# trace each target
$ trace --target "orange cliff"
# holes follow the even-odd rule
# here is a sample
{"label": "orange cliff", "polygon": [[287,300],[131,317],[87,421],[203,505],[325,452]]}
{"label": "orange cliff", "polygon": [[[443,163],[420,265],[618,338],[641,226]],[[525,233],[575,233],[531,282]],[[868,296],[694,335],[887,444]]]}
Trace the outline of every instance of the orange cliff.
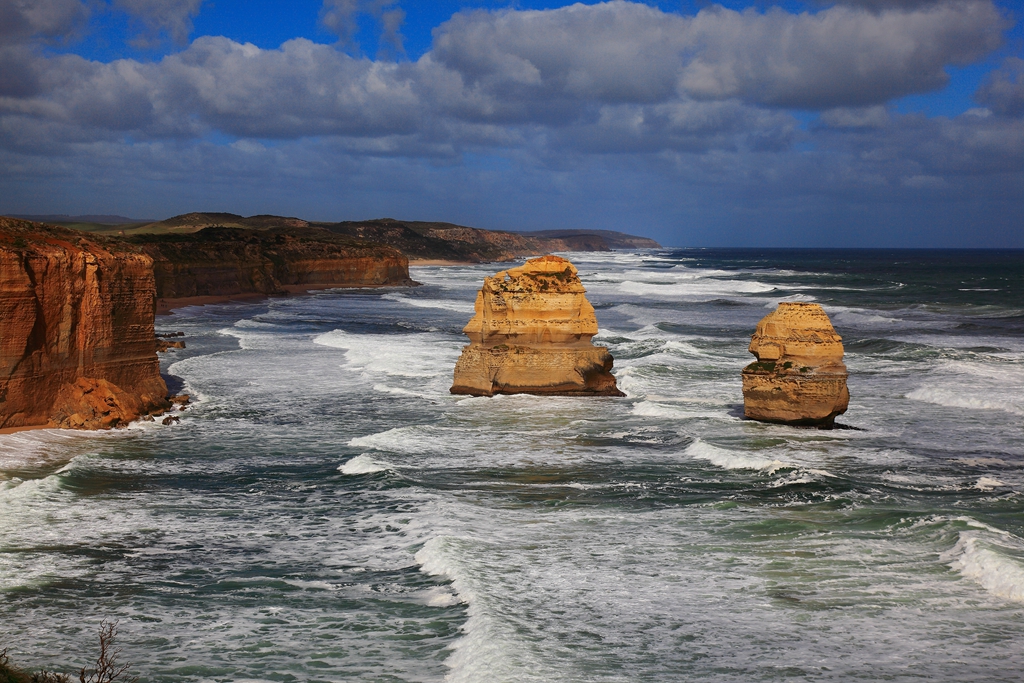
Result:
{"label": "orange cliff", "polygon": [[486,277],[476,299],[475,314],[464,330],[471,343],[463,349],[454,371],[453,394],[485,395],[522,393],[559,395],[622,396],[611,373],[613,359],[606,348],[592,346],[591,339],[598,331],[594,309],[587,299],[576,269],[568,260],[555,256],[545,256],[527,261],[523,266]]}
{"label": "orange cliff", "polygon": [[782,302],[778,308],[759,321],[748,350],[758,358],[742,371],[744,410],[746,418],[767,422],[832,427],[836,416],[846,412],[849,401],[847,383],[848,371],[842,360],[844,353],[841,337],[836,333],[827,315],[819,304]]}
{"label": "orange cliff", "polygon": [[55,227],[0,217],[0,429],[40,426],[92,429],[117,427],[150,412],[159,412],[169,406],[154,343],[154,311],[155,289],[151,258],[118,242]]}

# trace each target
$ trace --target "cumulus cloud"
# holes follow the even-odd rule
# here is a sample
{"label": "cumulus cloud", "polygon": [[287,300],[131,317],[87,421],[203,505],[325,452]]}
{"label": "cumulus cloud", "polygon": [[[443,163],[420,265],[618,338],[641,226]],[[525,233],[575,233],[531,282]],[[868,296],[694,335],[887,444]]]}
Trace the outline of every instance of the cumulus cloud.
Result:
{"label": "cumulus cloud", "polygon": [[88,16],[88,7],[80,0],[0,0],[0,40],[6,43],[16,40],[22,40],[36,36],[50,38],[65,36],[75,30]]}
{"label": "cumulus cloud", "polygon": [[[124,59],[104,65],[68,57],[42,58],[18,49],[0,55],[10,66],[0,80],[2,92],[34,102],[0,103],[0,112],[26,120],[25,107],[52,112],[62,124],[122,131],[135,130],[147,136],[199,134],[211,129],[245,137],[293,138],[329,134],[361,136],[424,134],[490,125],[593,126],[604,120],[619,138],[678,140],[670,131],[680,112],[711,118],[746,107],[838,109],[876,106],[899,96],[936,87],[945,82],[944,66],[973,60],[1000,44],[1003,19],[989,0],[968,0],[879,15],[844,7],[795,15],[774,8],[764,13],[713,8],[690,18],[619,0],[595,6],[577,5],[550,11],[461,12],[436,30],[433,49],[414,63],[355,58],[329,47],[298,38],[270,51],[222,38],[205,37],[152,65]],[[180,35],[202,0],[116,0],[173,35]],[[342,37],[351,35],[354,13],[397,11],[392,0],[326,0],[325,15]],[[626,136],[623,120],[639,115],[644,122]],[[1008,86],[992,81],[993,103]],[[725,103],[723,107],[699,107],[696,102]],[[623,119],[621,105],[637,106]],[[747,122],[767,120],[760,114],[749,114]],[[786,139],[773,133],[763,139]]]}
{"label": "cumulus cloud", "polygon": [[0,41],[6,43],[65,38],[79,30],[92,13],[112,10],[125,13],[134,19],[142,30],[142,34],[135,39],[137,43],[148,45],[165,35],[178,43],[185,43],[193,28],[192,20],[198,13],[203,0],[112,0],[109,4],[105,2],[84,0],[0,0]]}
{"label": "cumulus cloud", "polygon": [[[211,178],[266,174],[268,167],[289,177],[363,169],[394,169],[399,162],[416,165],[415,182],[427,182],[427,167],[456,167],[465,153],[510,159],[518,174],[514,182],[543,188],[544,180],[589,168],[635,168],[638,188],[652,172],[681,184],[716,183],[746,195],[820,197],[833,192],[881,199],[942,190],[943,197],[978,195],[981,177],[990,180],[989,196],[1020,184],[1024,159],[1021,87],[1024,60],[1010,59],[977,91],[976,100],[989,109],[949,118],[898,115],[887,105],[892,99],[942,86],[946,67],[978,60],[1000,45],[1006,21],[991,0],[895,2],[869,7],[845,3],[806,13],[708,8],[690,17],[623,0],[546,11],[460,12],[435,30],[433,48],[416,61],[366,58],[299,38],[270,50],[220,37],[201,37],[156,62],[121,59],[107,63],[41,52],[31,41],[64,36],[81,24],[84,4],[54,0],[51,14],[32,15],[30,3],[0,0],[0,17],[7,18],[0,41],[0,157],[5,184],[107,159],[103,173],[117,174],[117,159],[141,173],[181,166],[183,183],[198,166]],[[353,39],[360,11],[373,18],[393,41],[400,41],[401,10],[393,0],[326,0],[322,20],[344,43]],[[173,37],[187,35],[200,1],[116,0],[121,8],[149,21],[150,30]],[[817,121],[802,126],[793,107],[820,111]],[[211,132],[240,138],[233,145],[210,145]]]}
{"label": "cumulus cloud", "polygon": [[892,9],[912,9],[930,5],[935,5],[943,3],[958,2],[963,0],[812,0],[819,5],[830,5],[841,4],[867,8],[876,11],[882,11]]}
{"label": "cumulus cloud", "polygon": [[144,33],[136,39],[137,43],[144,45],[155,41],[162,35],[166,35],[178,43],[185,43],[193,29],[192,19],[198,14],[203,0],[114,0],[113,6],[140,21],[144,27]]}
{"label": "cumulus cloud", "polygon": [[840,6],[815,14],[793,15],[774,8],[765,13],[721,11],[701,11],[691,24],[692,44],[704,47],[683,70],[681,85],[692,96],[712,98],[735,96],[767,105],[813,109],[879,104],[903,95],[937,89],[948,81],[944,66],[971,63],[1001,45],[1004,20],[991,2],[946,3],[880,15]]}
{"label": "cumulus cloud", "polygon": [[903,95],[935,89],[947,83],[946,65],[970,63],[999,46],[1005,22],[996,7],[987,0],[927,5],[883,15],[840,6],[814,14],[793,14],[777,9],[739,12],[718,7],[703,10],[691,18],[661,12],[648,6],[618,1],[592,6],[579,5],[546,11],[461,13],[438,29],[429,59],[458,75],[485,116],[520,116],[516,108],[564,100],[599,100],[606,103],[664,101],[678,94],[709,100],[736,98],[762,105],[818,109],[879,104]]}
{"label": "cumulus cloud", "polygon": [[977,100],[999,114],[1019,117],[1024,115],[1024,59],[1012,57],[1006,60],[1000,68],[989,75],[976,94]]}
{"label": "cumulus cloud", "polygon": [[400,31],[406,15],[403,9],[397,6],[398,0],[324,0],[320,15],[320,20],[324,27],[336,34],[341,45],[356,48],[354,39],[359,30],[359,15],[368,15],[380,24],[381,31],[380,40],[383,45],[389,46],[398,54],[404,53],[403,37]]}

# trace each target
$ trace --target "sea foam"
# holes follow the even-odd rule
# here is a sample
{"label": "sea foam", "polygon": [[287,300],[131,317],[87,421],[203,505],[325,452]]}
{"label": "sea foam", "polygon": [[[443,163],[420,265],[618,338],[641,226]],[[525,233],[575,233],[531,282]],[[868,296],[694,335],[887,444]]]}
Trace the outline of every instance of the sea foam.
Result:
{"label": "sea foam", "polygon": [[453,311],[470,314],[471,316],[474,312],[474,304],[471,302],[446,300],[444,299],[422,299],[414,298],[395,293],[391,293],[383,296],[382,298],[406,305],[419,308],[430,308]]}
{"label": "sea foam", "polygon": [[370,373],[413,378],[430,378],[448,374],[459,353],[459,345],[437,335],[425,334],[388,335],[374,334],[354,334],[339,329],[316,336],[312,341],[319,345],[344,350],[349,367]]}
{"label": "sea foam", "polygon": [[338,471],[348,475],[358,475],[374,473],[388,470],[393,466],[388,463],[376,460],[366,454],[361,454],[351,459],[338,467]]}
{"label": "sea foam", "polygon": [[450,646],[452,653],[444,662],[451,670],[445,681],[452,683],[475,683],[488,680],[516,680],[518,672],[509,657],[515,645],[502,630],[499,618],[488,613],[481,603],[481,591],[477,589],[471,577],[473,573],[464,567],[460,557],[468,541],[448,536],[439,536],[428,541],[416,554],[415,559],[424,573],[448,579],[455,599],[466,604],[467,618],[462,628],[463,636]]}
{"label": "sea foam", "polygon": [[731,470],[759,470],[773,473],[778,469],[795,467],[776,459],[772,459],[749,453],[726,449],[717,447],[697,439],[685,449],[685,453],[694,458],[707,461],[718,467]]}
{"label": "sea foam", "polygon": [[990,538],[984,538],[979,531],[963,531],[951,554],[956,558],[949,565],[966,578],[976,581],[990,593],[1001,598],[1015,602],[1024,602],[1024,568],[1020,556],[1020,549],[1017,549],[1018,558],[1010,556],[1012,549]]}

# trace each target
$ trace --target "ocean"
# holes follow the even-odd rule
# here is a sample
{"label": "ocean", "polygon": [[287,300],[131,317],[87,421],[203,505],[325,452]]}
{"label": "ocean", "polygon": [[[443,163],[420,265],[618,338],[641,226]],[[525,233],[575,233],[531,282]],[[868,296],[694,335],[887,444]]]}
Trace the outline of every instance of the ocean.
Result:
{"label": "ocean", "polygon": [[[1024,667],[1024,252],[735,250],[708,249],[568,254],[580,271],[625,398],[455,397],[447,392],[481,280],[506,265],[413,267],[417,288],[325,291],[258,302],[189,307],[156,320],[160,332],[184,331],[187,349],[163,353],[165,371],[195,402],[172,427],[143,422],[110,434],[43,430],[0,436],[0,646],[21,667],[75,670],[95,658],[99,622],[118,619],[123,657],[145,681],[601,681],[1020,681]],[[742,420],[741,371],[753,327],[780,301],[818,301],[844,339],[852,401],[831,432]]]}

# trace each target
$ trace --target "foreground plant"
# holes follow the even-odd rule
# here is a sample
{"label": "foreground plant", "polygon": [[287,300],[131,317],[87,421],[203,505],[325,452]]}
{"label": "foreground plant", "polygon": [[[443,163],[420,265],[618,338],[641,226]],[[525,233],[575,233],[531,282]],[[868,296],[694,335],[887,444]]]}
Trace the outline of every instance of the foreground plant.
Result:
{"label": "foreground plant", "polygon": [[[120,663],[121,648],[116,645],[117,628],[118,622],[102,621],[100,627],[100,651],[93,668],[83,667],[79,672],[79,683],[137,683],[139,677],[130,675],[131,663]],[[0,683],[73,683],[70,674],[47,671],[32,673],[24,672],[11,665],[6,650],[0,651]]]}

